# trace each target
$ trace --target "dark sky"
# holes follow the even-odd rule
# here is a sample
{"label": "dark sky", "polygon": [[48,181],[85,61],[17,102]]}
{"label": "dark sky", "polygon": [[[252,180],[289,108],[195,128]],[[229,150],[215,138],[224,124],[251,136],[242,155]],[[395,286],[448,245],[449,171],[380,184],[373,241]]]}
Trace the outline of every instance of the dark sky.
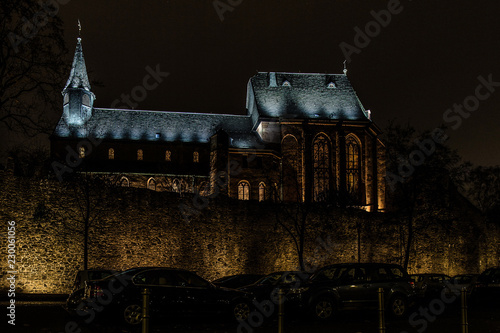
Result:
{"label": "dark sky", "polygon": [[[66,38],[72,57],[78,33],[77,18],[82,22],[83,49],[91,80],[102,82],[102,87],[94,86],[97,107],[110,107],[113,101],[142,83],[146,66],[157,67],[170,74],[136,109],[229,113],[244,114],[247,80],[258,71],[278,71],[320,73],[342,73],[344,56],[339,46],[342,41],[354,46],[355,26],[364,30],[367,23],[374,20],[371,11],[387,10],[387,1],[335,0],[231,0],[239,5],[224,13],[224,21],[220,20],[211,0],[134,1],[130,0],[73,0],[62,6],[59,14],[65,22]],[[358,54],[352,54],[348,75],[364,106],[372,111],[373,120],[383,129],[390,119],[408,122],[421,129],[432,129],[443,123],[443,114],[456,103],[461,105],[467,97],[475,94],[479,75],[500,82],[500,23],[497,1],[441,1],[404,0],[400,2],[401,12],[391,16],[391,22],[380,30]],[[465,159],[480,165],[500,165],[500,86],[455,130],[450,130],[451,143]]]}

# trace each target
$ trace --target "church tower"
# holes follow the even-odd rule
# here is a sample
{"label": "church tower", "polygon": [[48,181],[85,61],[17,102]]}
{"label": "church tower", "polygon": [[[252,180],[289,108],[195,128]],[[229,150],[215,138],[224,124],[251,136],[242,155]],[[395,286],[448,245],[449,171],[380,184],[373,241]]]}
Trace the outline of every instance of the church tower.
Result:
{"label": "church tower", "polygon": [[62,92],[63,98],[63,115],[68,125],[83,125],[92,115],[92,109],[95,95],[92,93],[88,77],[81,44],[81,38],[77,37],[77,44],[69,78]]}

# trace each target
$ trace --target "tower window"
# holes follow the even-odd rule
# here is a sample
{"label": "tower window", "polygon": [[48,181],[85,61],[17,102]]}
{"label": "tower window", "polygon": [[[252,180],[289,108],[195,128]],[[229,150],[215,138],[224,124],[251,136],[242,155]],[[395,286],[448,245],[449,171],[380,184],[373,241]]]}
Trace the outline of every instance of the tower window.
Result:
{"label": "tower window", "polygon": [[108,153],[108,159],[113,160],[115,156],[114,157],[114,153],[115,153],[113,148],[109,148]]}
{"label": "tower window", "polygon": [[165,155],[165,161],[171,161],[171,152],[170,150],[166,150]]}
{"label": "tower window", "polygon": [[199,152],[194,152],[193,155],[193,162],[195,163],[199,163]]}
{"label": "tower window", "polygon": [[137,150],[137,160],[143,160],[143,151],[144,150],[141,149]]}
{"label": "tower window", "polygon": [[238,185],[238,199],[241,200],[249,200],[250,198],[250,186],[248,182],[246,181],[241,181]]}
{"label": "tower window", "polygon": [[123,176],[120,180],[120,186],[125,187],[129,187],[130,185],[130,183],[127,177],[124,176],[124,178]]}
{"label": "tower window", "polygon": [[90,97],[86,94],[85,93],[82,97],[82,104],[86,106],[90,106]]}

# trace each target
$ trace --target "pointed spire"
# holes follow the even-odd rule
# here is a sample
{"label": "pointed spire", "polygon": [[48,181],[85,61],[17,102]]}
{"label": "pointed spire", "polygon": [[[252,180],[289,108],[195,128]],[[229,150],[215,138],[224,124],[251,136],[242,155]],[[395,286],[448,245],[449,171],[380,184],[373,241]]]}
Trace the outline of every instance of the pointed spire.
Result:
{"label": "pointed spire", "polygon": [[344,67],[343,71],[344,75],[347,75],[347,60],[343,60],[345,61],[343,63]]}
{"label": "pointed spire", "polygon": [[[63,95],[67,90],[69,88],[81,88],[91,92],[91,89],[87,73],[81,42],[81,38],[79,36],[77,39],[77,43],[70,75],[66,84],[63,90]],[[79,27],[81,30],[81,26],[79,23]]]}

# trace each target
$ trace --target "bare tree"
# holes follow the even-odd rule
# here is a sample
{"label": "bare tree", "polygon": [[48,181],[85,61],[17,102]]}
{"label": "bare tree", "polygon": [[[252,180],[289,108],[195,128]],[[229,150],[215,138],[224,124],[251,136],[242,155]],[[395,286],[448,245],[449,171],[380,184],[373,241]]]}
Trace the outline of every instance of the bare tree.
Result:
{"label": "bare tree", "polygon": [[60,89],[63,85],[67,66],[64,61],[66,50],[63,38],[62,21],[56,15],[58,11],[58,3],[54,1],[45,3],[32,0],[3,0],[0,4],[0,42],[1,46],[0,59],[0,123],[9,130],[32,136],[50,131],[49,112],[59,107],[60,102],[58,98]]}
{"label": "bare tree", "polygon": [[488,221],[499,223],[500,221],[500,166],[487,167],[479,166],[472,169],[468,175],[466,186],[466,193],[469,198],[481,211],[484,214]]}
{"label": "bare tree", "polygon": [[419,133],[410,125],[403,126],[392,123],[385,129],[385,138],[387,153],[387,166],[388,198],[392,209],[396,214],[396,218],[402,225],[401,229],[404,234],[404,252],[402,262],[406,270],[409,264],[412,246],[415,236],[433,224],[445,225],[453,219],[449,209],[450,195],[460,183],[464,165],[457,153],[446,145],[446,136],[442,129]]}

